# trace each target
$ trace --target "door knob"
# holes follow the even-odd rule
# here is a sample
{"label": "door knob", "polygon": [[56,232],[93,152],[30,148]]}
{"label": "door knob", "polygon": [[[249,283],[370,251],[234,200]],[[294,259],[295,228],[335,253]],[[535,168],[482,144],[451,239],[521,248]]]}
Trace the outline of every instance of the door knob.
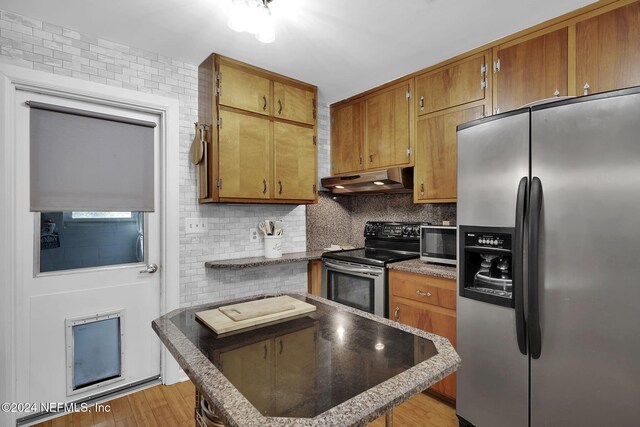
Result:
{"label": "door knob", "polygon": [[158,266],[155,264],[148,264],[146,267],[146,269],[140,271],[140,273],[147,273],[151,274],[155,273],[158,269]]}

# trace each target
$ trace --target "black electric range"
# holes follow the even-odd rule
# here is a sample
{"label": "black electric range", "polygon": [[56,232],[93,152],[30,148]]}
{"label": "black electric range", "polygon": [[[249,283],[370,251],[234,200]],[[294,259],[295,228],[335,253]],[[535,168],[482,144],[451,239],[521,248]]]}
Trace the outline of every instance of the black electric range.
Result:
{"label": "black electric range", "polygon": [[419,258],[420,244],[420,226],[427,223],[407,222],[367,222],[364,229],[365,243],[364,248],[331,252],[327,252],[322,255],[323,264],[322,283],[322,296],[331,300],[384,317],[388,316],[388,279],[387,264],[400,261]]}
{"label": "black electric range", "polygon": [[328,252],[322,255],[322,259],[330,259],[363,264],[367,265],[383,267],[389,263],[419,258],[420,244],[420,225],[425,225],[429,223],[407,222],[367,222],[364,229],[365,247],[356,249]]}

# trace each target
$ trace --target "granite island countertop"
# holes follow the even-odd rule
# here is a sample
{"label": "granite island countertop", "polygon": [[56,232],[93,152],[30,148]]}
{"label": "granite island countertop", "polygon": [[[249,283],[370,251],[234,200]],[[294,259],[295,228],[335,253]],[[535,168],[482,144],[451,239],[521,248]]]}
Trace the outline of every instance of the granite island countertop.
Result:
{"label": "granite island countertop", "polygon": [[421,261],[420,259],[409,260],[387,264],[387,268],[395,270],[432,276],[448,279],[457,279],[457,270],[455,266],[445,265]]}
{"label": "granite island countertop", "polygon": [[265,266],[285,263],[300,262],[319,259],[325,251],[321,250],[309,251],[283,254],[281,258],[275,258],[255,257],[209,261],[205,262],[205,267],[213,269],[239,269]]}
{"label": "granite island countertop", "polygon": [[[455,371],[462,362],[448,339],[305,293],[289,295],[316,306],[314,312],[236,334],[217,335],[194,318],[196,312],[243,301],[268,297],[264,295],[176,310],[153,321],[152,327],[223,423],[229,426],[363,426]],[[222,365],[223,353],[241,350],[245,356],[252,347],[259,356],[251,366],[251,378],[228,380],[223,371],[232,378],[233,366]],[[277,375],[266,390],[256,395],[255,390],[264,375]],[[254,367],[263,360],[270,360],[273,352],[273,371]],[[277,365],[291,348],[297,349],[298,354]],[[278,387],[278,377],[283,383]],[[235,356],[227,360],[239,360]]]}

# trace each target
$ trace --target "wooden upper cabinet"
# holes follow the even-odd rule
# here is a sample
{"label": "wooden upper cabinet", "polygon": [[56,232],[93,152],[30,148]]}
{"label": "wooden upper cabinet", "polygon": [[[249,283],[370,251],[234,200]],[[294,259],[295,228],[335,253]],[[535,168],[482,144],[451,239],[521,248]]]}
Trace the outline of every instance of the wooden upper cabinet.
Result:
{"label": "wooden upper cabinet", "polygon": [[265,115],[269,115],[271,111],[270,108],[271,103],[270,88],[271,83],[269,79],[233,66],[222,63],[219,66],[219,104],[230,107]]}
{"label": "wooden upper cabinet", "polygon": [[410,151],[410,116],[411,112],[410,103],[411,83],[407,82],[393,86],[367,98],[365,102],[365,162],[367,169],[372,169],[392,166],[407,165],[411,162]]}
{"label": "wooden upper cabinet", "polygon": [[416,77],[414,101],[417,115],[424,115],[468,103],[485,99],[487,93],[490,58],[491,51],[485,51],[462,60],[443,69],[432,71]]}
{"label": "wooden upper cabinet", "polygon": [[317,202],[317,150],[315,138],[317,134],[317,113],[316,109],[317,87],[216,54],[212,54],[198,67],[198,122],[207,125],[205,152],[202,160],[197,164],[197,172],[200,203],[250,203],[305,204]]}
{"label": "wooden upper cabinet", "polygon": [[279,82],[274,82],[273,116],[275,117],[312,125],[315,123],[316,115],[316,105],[315,92]]}
{"label": "wooden upper cabinet", "polygon": [[528,103],[542,99],[558,96],[566,96],[568,92],[568,31],[566,27],[513,45],[496,48],[494,59],[494,105],[499,113],[518,108]]}
{"label": "wooden upper cabinet", "polygon": [[270,180],[271,148],[271,127],[268,119],[227,111],[221,111],[220,116],[222,123],[219,129],[219,193],[221,198],[269,199],[272,193]]}
{"label": "wooden upper cabinet", "polygon": [[317,148],[314,129],[287,123],[274,122],[275,167],[274,176],[275,180],[274,197],[280,199],[314,200],[316,196],[316,170]]}
{"label": "wooden upper cabinet", "polygon": [[626,6],[591,18],[576,24],[576,94],[583,95],[586,84],[587,93],[601,92],[638,85],[640,85],[640,2],[635,2]]}
{"label": "wooden upper cabinet", "polygon": [[460,124],[483,117],[484,105],[478,105],[473,107],[419,118],[417,122],[416,143],[416,158],[414,174],[414,203],[422,203],[455,202],[457,195],[457,144],[456,127]]}
{"label": "wooden upper cabinet", "polygon": [[359,101],[349,104],[331,108],[331,174],[339,174],[360,171],[364,169],[364,101]]}

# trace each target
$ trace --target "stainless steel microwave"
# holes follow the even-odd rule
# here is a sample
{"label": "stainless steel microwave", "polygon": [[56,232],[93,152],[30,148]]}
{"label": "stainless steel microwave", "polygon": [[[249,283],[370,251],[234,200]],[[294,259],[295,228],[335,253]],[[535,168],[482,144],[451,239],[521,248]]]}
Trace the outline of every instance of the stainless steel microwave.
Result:
{"label": "stainless steel microwave", "polygon": [[420,231],[420,259],[424,261],[453,265],[457,265],[457,232],[455,226],[421,226]]}

